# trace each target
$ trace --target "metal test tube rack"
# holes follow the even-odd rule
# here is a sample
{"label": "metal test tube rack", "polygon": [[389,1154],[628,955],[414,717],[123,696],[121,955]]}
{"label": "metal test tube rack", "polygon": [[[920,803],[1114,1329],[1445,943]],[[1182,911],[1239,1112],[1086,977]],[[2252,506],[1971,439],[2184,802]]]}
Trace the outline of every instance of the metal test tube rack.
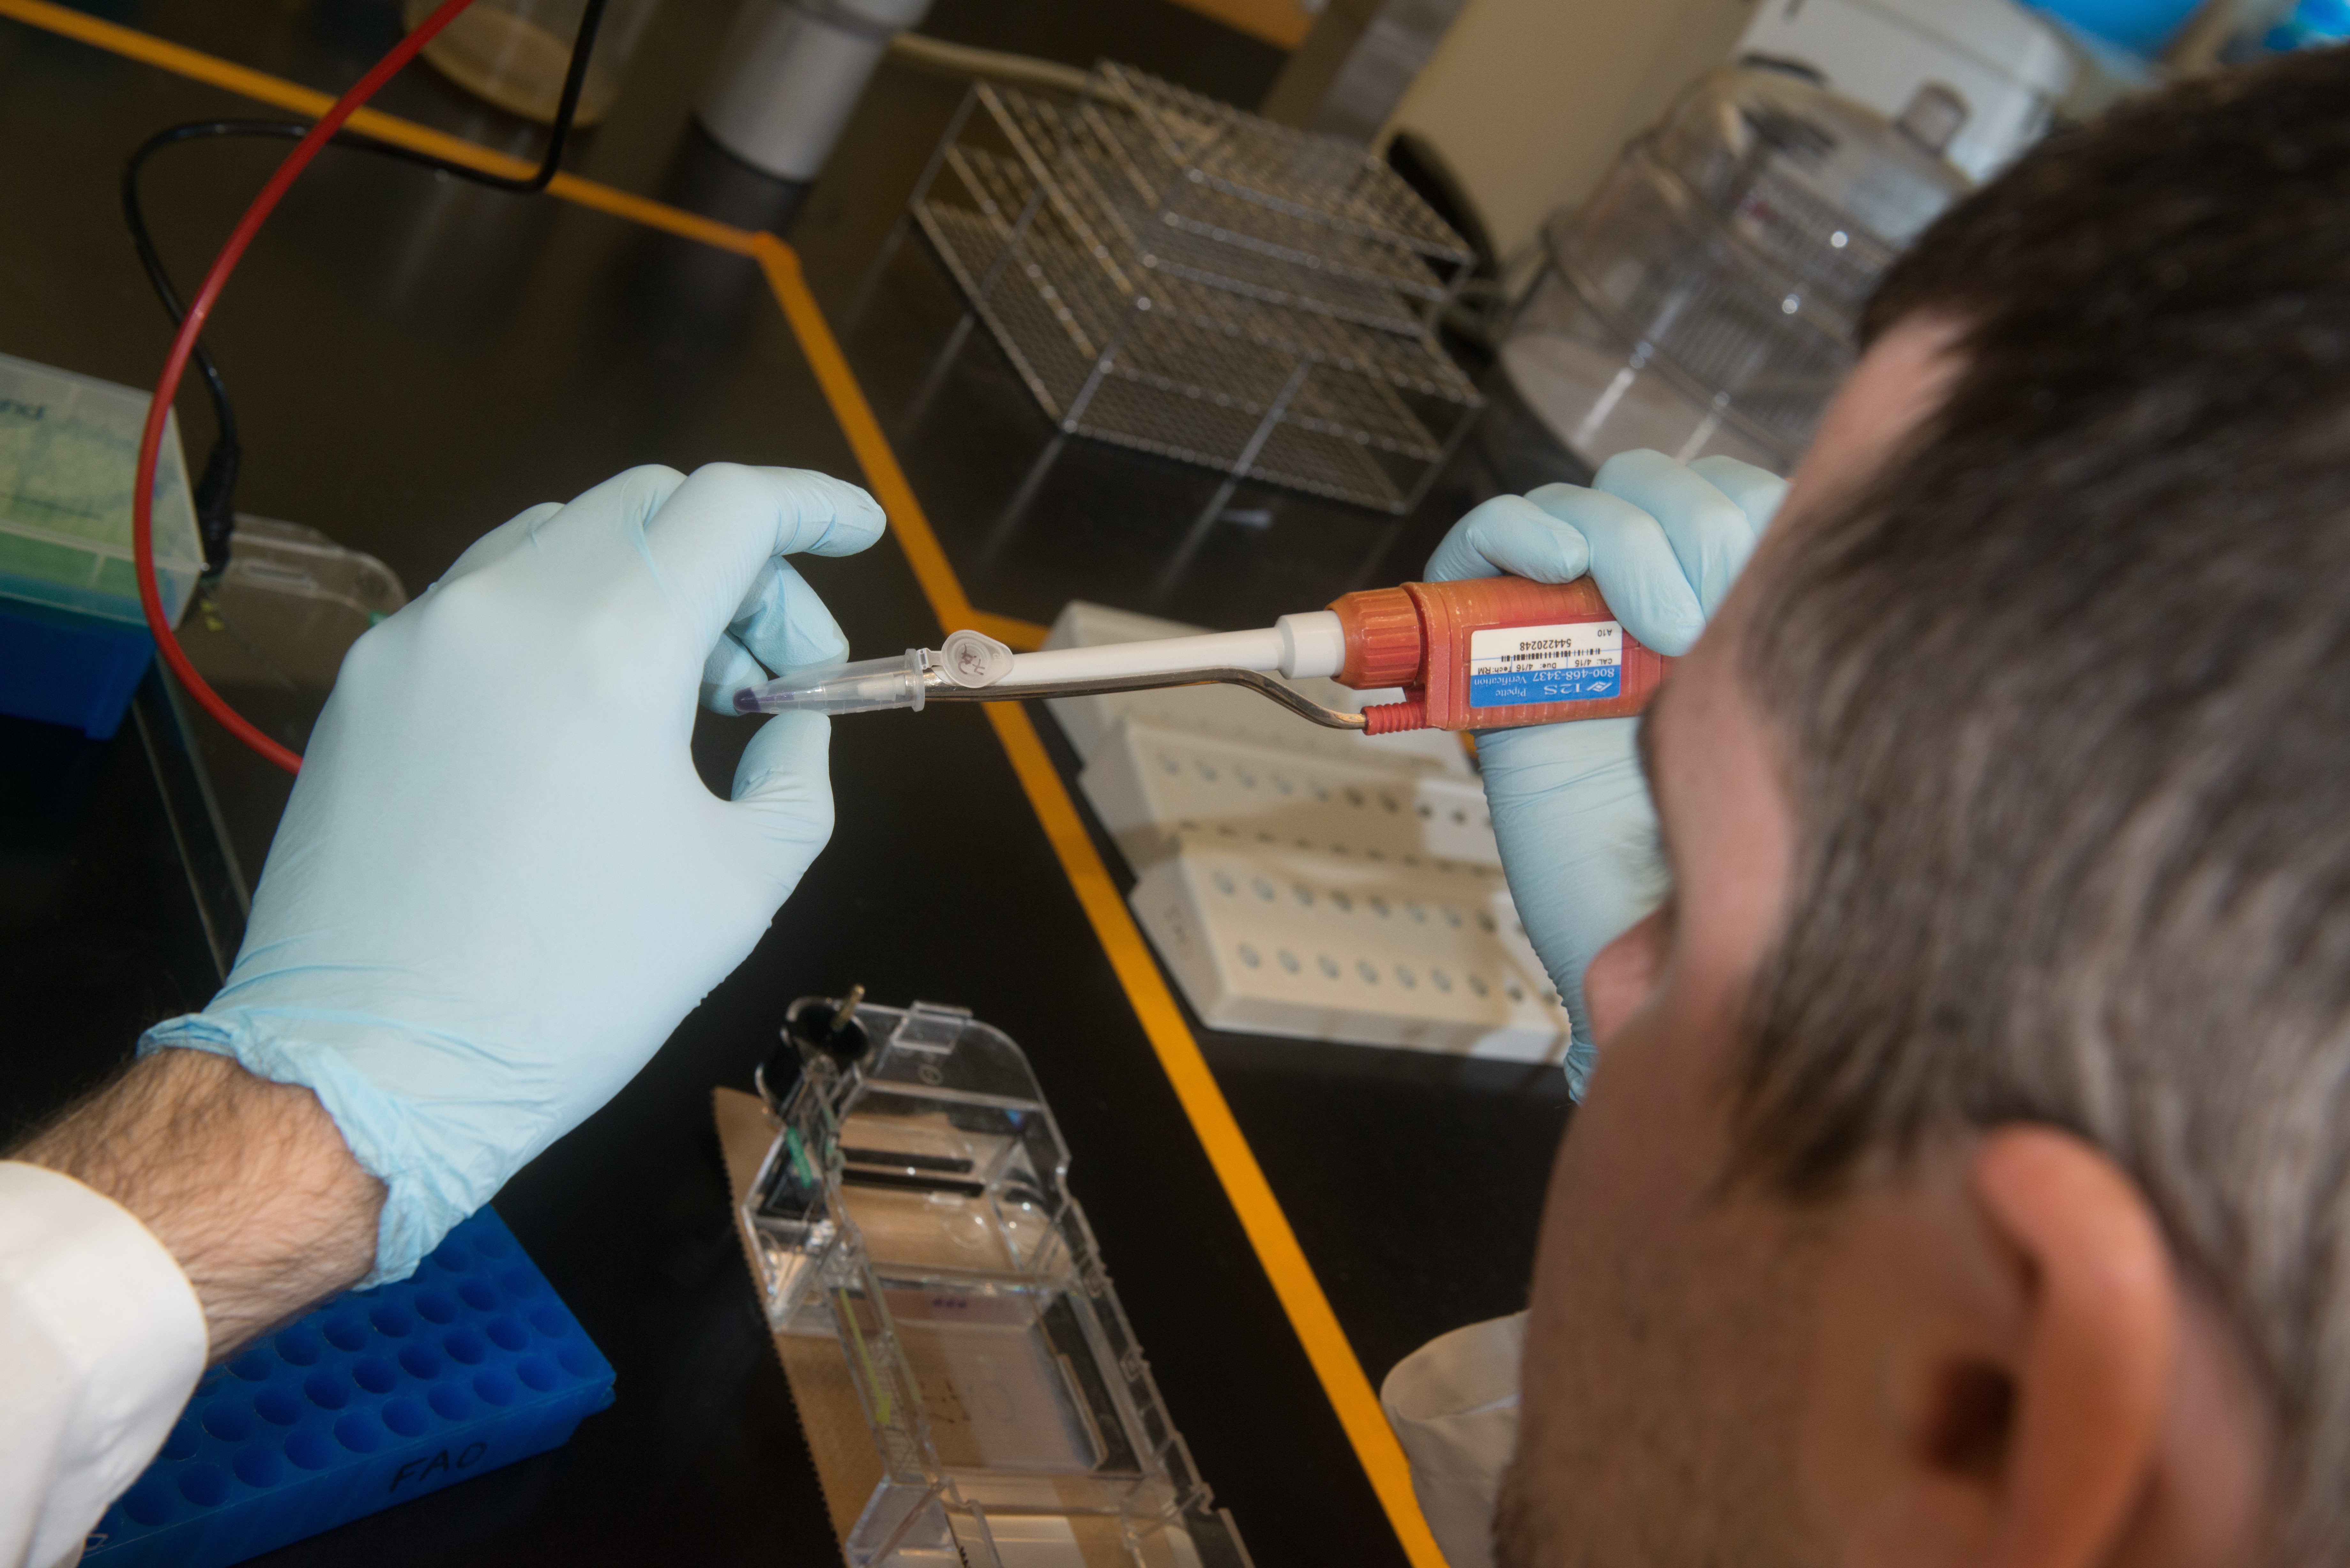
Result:
{"label": "metal test tube rack", "polygon": [[1352,142],[1289,130],[1114,64],[1100,65],[1080,98],[1057,100],[982,80],[969,93],[912,198],[912,216],[1048,415],[1064,430],[1398,514],[1411,509],[1483,403],[1435,340],[1434,321],[1474,265],[1473,253],[1388,169]]}

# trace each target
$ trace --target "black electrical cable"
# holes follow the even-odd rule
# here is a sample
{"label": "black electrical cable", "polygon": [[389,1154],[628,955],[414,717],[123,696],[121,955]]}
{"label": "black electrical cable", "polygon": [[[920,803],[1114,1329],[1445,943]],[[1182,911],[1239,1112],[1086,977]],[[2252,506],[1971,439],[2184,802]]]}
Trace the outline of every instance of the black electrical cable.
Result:
{"label": "black electrical cable", "polygon": [[[544,192],[559,170],[584,85],[594,42],[608,0],[587,0],[546,148],[537,169],[529,176],[503,176],[352,131],[338,131],[329,144],[383,156],[513,194]],[[143,268],[175,329],[186,313],[146,222],[140,195],[140,177],[149,159],[163,149],[191,140],[231,137],[259,137],[297,140],[310,130],[310,121],[217,120],[174,125],[149,138],[127,159],[120,191],[126,223]],[[192,354],[207,387],[215,415],[216,435],[192,494],[208,576],[225,570],[234,524],[235,487],[241,464],[241,444],[233,402],[218,367],[200,337]]]}

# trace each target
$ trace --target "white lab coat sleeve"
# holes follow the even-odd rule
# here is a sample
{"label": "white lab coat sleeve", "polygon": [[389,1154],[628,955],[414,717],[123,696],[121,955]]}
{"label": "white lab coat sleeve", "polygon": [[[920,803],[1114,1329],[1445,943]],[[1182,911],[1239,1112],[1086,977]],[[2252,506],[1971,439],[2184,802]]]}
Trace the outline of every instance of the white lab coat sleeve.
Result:
{"label": "white lab coat sleeve", "polygon": [[1501,1482],[1514,1452],[1518,1423],[1519,1377],[1526,1320],[1523,1313],[1457,1329],[1430,1342],[1398,1364],[1381,1386],[1382,1405],[1409,1463],[1416,1497],[1451,1568],[1492,1568],[1492,1519]]}
{"label": "white lab coat sleeve", "polygon": [[0,1160],[0,1568],[48,1568],[75,1562],[108,1504],[133,1482],[160,1449],[204,1368],[209,1344],[201,1303],[172,1256],[130,1212],[68,1177],[35,1165]]}

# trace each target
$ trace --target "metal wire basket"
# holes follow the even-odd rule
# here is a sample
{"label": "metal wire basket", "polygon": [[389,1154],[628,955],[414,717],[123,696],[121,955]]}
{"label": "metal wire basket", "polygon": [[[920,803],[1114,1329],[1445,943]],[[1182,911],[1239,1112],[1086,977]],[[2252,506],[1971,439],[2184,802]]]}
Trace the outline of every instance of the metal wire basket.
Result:
{"label": "metal wire basket", "polygon": [[1280,128],[1120,67],[1102,65],[1080,99],[1057,101],[982,81],[966,99],[913,199],[912,216],[1047,413],[1065,430],[1397,514],[1413,505],[1482,403],[1480,395],[1434,341],[1432,319],[1474,263],[1471,253],[1392,172],[1352,144]]}

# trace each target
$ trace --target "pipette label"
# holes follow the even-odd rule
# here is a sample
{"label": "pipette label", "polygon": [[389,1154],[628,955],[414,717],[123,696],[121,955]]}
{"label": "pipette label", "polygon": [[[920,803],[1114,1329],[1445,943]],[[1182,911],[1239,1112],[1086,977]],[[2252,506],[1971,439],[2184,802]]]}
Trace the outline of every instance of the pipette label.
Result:
{"label": "pipette label", "polygon": [[1607,620],[1538,626],[1491,628],[1471,631],[1470,641],[1470,703],[1474,708],[1613,699],[1620,694],[1623,662],[1623,637],[1620,622]]}

